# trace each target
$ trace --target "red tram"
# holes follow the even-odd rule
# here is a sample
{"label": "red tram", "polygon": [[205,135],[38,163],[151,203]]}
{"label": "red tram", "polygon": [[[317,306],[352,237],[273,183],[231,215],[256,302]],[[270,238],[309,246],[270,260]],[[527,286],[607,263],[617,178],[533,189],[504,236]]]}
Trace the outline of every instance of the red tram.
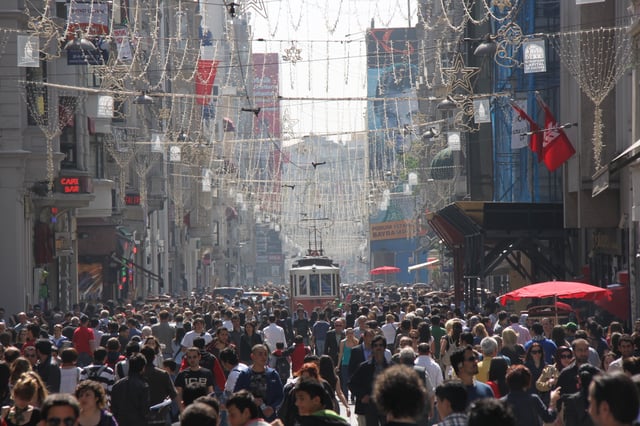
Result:
{"label": "red tram", "polygon": [[311,312],[317,307],[324,308],[327,303],[335,300],[340,297],[340,270],[339,265],[333,262],[333,260],[323,255],[322,249],[318,250],[313,250],[309,249],[306,256],[298,259],[293,263],[289,271],[290,277],[290,290],[291,312],[296,312],[298,304],[302,304],[307,312]]}

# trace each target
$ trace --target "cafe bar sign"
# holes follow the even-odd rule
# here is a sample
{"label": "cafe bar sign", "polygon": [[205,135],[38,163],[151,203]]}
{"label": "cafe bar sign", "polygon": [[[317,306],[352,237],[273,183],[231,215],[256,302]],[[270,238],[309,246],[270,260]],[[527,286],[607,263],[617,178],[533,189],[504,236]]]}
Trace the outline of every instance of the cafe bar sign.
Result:
{"label": "cafe bar sign", "polygon": [[85,194],[92,193],[92,179],[88,176],[59,176],[56,181],[55,188],[55,192],[66,194]]}

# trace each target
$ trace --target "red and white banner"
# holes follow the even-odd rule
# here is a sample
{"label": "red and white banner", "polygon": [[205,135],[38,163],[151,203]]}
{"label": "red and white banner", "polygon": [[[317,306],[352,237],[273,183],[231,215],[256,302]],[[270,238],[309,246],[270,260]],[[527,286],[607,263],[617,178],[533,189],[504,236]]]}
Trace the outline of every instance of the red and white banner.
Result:
{"label": "red and white banner", "polygon": [[208,105],[211,101],[211,97],[214,83],[217,71],[217,68],[219,61],[215,60],[211,60],[199,59],[197,63],[197,69],[195,79],[195,87],[197,98],[197,105]]}
{"label": "red and white banner", "polygon": [[537,96],[538,103],[545,113],[545,124],[544,137],[542,147],[542,157],[545,164],[549,171],[554,171],[567,161],[576,152],[563,129],[559,127],[557,122],[546,103],[542,100],[540,96]]}

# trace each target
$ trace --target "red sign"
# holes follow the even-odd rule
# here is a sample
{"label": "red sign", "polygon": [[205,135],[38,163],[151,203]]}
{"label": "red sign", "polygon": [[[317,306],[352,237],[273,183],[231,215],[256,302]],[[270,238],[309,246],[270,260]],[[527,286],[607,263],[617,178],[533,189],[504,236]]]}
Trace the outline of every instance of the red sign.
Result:
{"label": "red sign", "polygon": [[81,194],[92,193],[92,182],[90,177],[84,176],[61,176],[56,180],[55,191],[64,194]]}
{"label": "red sign", "polygon": [[140,195],[136,194],[130,194],[125,196],[125,204],[128,205],[140,205]]}
{"label": "red sign", "polygon": [[77,177],[60,177],[61,192],[66,193],[81,193],[80,179]]}

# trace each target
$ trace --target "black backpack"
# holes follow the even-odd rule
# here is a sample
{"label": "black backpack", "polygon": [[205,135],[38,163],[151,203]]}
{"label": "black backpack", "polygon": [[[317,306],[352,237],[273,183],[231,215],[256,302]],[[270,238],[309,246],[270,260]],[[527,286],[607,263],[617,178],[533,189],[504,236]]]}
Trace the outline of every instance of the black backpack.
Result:
{"label": "black backpack", "polygon": [[289,379],[290,375],[290,364],[288,360],[286,355],[282,355],[276,356],[275,368],[279,375],[283,384]]}

